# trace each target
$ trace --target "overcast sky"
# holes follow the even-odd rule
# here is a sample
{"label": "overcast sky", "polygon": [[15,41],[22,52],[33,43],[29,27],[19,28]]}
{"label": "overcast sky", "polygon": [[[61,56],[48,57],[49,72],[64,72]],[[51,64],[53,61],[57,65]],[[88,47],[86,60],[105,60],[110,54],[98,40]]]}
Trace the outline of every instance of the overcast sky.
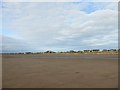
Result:
{"label": "overcast sky", "polygon": [[116,2],[55,2],[33,2],[23,2],[16,3],[10,2],[1,4],[0,6],[2,10],[2,18],[0,14],[0,19],[2,19],[2,26],[0,26],[2,30],[2,32],[0,31],[3,41],[2,46],[3,52],[17,52],[34,51],[32,52],[39,51],[44,51],[48,50],[59,51],[78,50],[89,49],[107,49],[118,48],[118,8],[118,3]]}

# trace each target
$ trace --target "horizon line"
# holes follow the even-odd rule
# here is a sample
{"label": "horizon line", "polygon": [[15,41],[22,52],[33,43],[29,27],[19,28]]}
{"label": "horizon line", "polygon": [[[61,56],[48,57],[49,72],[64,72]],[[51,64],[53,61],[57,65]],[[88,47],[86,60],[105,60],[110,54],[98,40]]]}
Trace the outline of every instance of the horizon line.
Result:
{"label": "horizon line", "polygon": [[76,52],[88,50],[89,51],[97,50],[100,51],[108,50],[106,51],[112,50],[116,50],[116,51],[120,50],[118,47],[118,49],[114,49],[112,48],[110,49],[88,49],[78,50],[74,50],[70,49],[72,50],[59,51],[50,50],[40,51],[22,51],[12,52],[6,51],[8,52],[0,52],[1,53],[25,53],[29,52],[34,53],[44,53],[49,51],[50,52],[68,52],[72,51]]}

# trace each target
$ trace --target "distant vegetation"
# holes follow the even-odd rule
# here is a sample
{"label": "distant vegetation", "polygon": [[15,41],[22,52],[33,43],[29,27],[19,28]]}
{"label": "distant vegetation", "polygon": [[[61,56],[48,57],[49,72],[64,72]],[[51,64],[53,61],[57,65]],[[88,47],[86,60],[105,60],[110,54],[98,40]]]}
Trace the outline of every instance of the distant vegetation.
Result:
{"label": "distant vegetation", "polygon": [[118,54],[119,51],[120,53],[120,49],[108,49],[110,50],[106,49],[101,50],[99,49],[95,49],[91,50],[85,50],[75,51],[73,50],[61,52],[57,52],[49,50],[44,52],[25,52],[11,53],[2,53],[5,54],[38,54],[51,53],[65,53],[63,54],[68,53],[72,53],[85,54]]}

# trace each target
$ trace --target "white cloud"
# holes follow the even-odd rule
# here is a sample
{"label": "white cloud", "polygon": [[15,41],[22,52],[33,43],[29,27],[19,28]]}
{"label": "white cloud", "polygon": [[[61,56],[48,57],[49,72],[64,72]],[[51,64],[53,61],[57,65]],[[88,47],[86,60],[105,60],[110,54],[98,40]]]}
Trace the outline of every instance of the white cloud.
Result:
{"label": "white cloud", "polygon": [[[3,11],[4,18],[3,16],[4,30],[5,26],[10,28],[9,29],[10,31],[15,33],[16,35],[11,38],[18,38],[24,41],[25,42],[29,43],[33,50],[45,50],[49,49],[56,50],[77,49],[77,50],[81,49],[97,47],[95,48],[106,48],[110,46],[110,48],[116,48],[117,46],[117,19],[118,21],[117,14],[117,10],[112,8],[116,8],[117,7],[113,7],[112,2],[111,5],[105,6],[105,9],[99,9],[93,12],[89,13],[89,14],[84,11],[81,11],[80,8],[88,7],[86,6],[90,4],[88,3],[77,4],[71,3],[5,3]],[[12,46],[12,48],[16,47],[18,44]],[[24,45],[21,45],[19,42],[19,48],[20,44],[23,48]],[[16,44],[16,40],[15,39],[15,44]],[[9,49],[10,47],[6,48]],[[12,43],[14,42],[9,42]]]}
{"label": "white cloud", "polygon": [[119,0],[4,0],[4,2],[119,2]]}

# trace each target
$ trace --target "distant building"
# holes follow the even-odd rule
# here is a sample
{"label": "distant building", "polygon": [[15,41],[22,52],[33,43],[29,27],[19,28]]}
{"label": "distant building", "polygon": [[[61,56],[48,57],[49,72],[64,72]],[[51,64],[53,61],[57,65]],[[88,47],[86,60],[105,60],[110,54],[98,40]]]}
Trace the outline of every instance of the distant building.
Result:
{"label": "distant building", "polygon": [[108,52],[110,50],[104,49],[103,48],[102,52]]}
{"label": "distant building", "polygon": [[71,53],[75,53],[75,51],[73,50],[68,51]]}

